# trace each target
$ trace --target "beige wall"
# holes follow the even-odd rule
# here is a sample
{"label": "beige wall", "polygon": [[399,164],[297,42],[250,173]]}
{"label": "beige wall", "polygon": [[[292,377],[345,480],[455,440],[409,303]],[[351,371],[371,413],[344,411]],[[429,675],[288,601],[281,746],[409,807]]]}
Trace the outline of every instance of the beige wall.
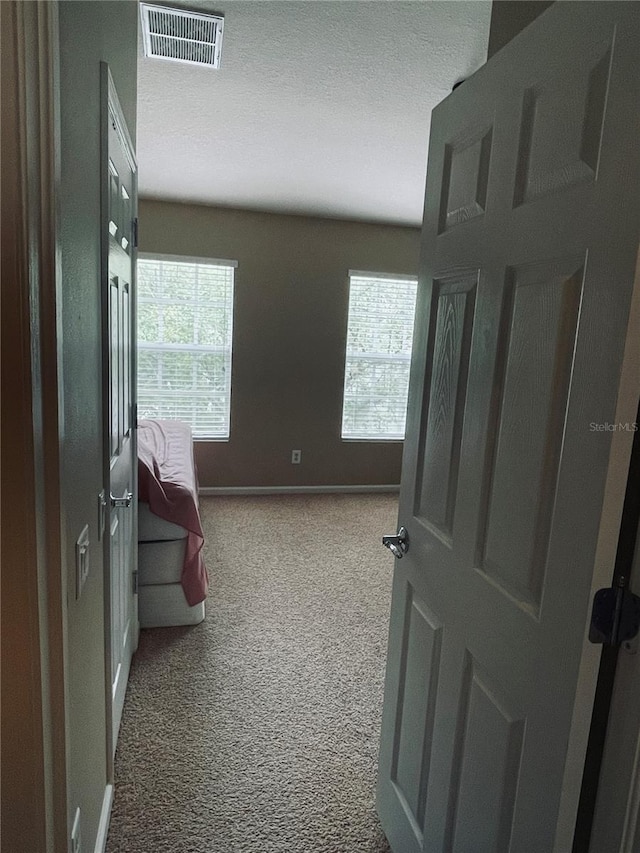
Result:
{"label": "beige wall", "polygon": [[[145,200],[140,202],[140,251],[237,260],[234,315],[231,434],[229,442],[205,442],[195,445],[200,486],[351,485],[400,483],[402,442],[343,442],[340,437],[349,269],[417,275],[420,233],[418,229],[239,211]],[[291,465],[291,449],[302,449],[302,465]]]}
{"label": "beige wall", "polygon": [[489,59],[541,14],[552,4],[553,0],[494,0],[492,6],[488,50]]}
{"label": "beige wall", "polygon": [[[93,851],[107,778],[106,761],[104,640],[104,587],[102,547],[98,534],[98,495],[103,486],[102,451],[100,271],[100,61],[108,61],[130,130],[135,135],[136,123],[137,39],[138,9],[137,2],[103,2],[99,0],[66,0],[60,3],[60,44],[62,185],[60,190],[62,269],[62,357],[64,400],[64,432],[62,446],[62,499],[68,593],[68,643],[69,821],[79,805],[81,813],[83,851]],[[79,601],[75,600],[75,542],[85,524],[90,524],[90,572]]]}

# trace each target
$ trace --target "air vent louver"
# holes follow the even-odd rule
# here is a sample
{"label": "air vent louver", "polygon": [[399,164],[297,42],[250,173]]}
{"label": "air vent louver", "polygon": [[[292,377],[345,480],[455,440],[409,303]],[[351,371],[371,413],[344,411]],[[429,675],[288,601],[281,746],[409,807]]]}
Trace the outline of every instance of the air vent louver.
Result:
{"label": "air vent louver", "polygon": [[144,48],[145,56],[215,68],[219,68],[223,33],[223,17],[183,10],[141,3]]}

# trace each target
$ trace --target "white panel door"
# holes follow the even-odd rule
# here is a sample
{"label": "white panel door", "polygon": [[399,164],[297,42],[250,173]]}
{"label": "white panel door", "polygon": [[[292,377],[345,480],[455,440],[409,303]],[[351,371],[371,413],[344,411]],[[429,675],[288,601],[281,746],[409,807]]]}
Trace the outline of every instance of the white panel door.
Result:
{"label": "white panel door", "polygon": [[136,577],[137,562],[136,485],[137,459],[134,417],[134,346],[135,336],[133,302],[135,263],[136,165],[132,147],[113,82],[105,65],[103,69],[104,149],[104,198],[103,202],[104,280],[105,296],[103,300],[104,320],[103,326],[105,431],[107,494],[107,534],[105,538],[108,571],[107,598],[107,660],[109,699],[111,722],[111,752],[115,752],[132,654],[137,645],[138,632]]}
{"label": "white panel door", "polygon": [[640,227],[640,7],[636,3],[557,3],[435,109],[432,123],[407,434],[398,522],[408,530],[409,550],[395,568],[377,800],[382,823],[395,853],[569,853],[600,651],[585,640],[593,586],[610,584],[625,481],[609,475],[628,456],[632,434],[597,427],[635,418],[639,388],[625,388],[625,342],[640,331],[628,328]]}

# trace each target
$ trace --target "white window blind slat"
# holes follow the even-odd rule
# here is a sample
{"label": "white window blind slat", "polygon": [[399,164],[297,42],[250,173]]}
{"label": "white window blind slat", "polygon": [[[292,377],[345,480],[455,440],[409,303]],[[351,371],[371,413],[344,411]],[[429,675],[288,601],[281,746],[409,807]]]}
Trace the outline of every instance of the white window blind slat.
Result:
{"label": "white window blind slat", "polygon": [[402,440],[405,434],[406,412],[417,286],[417,280],[404,278],[395,279],[387,275],[378,278],[374,275],[350,274],[350,283],[342,429],[342,438],[365,440]]}
{"label": "white window blind slat", "polygon": [[230,423],[234,266],[203,262],[167,260],[147,257],[138,259],[138,411],[142,418],[162,418],[183,420],[190,424],[195,438],[228,438]]}

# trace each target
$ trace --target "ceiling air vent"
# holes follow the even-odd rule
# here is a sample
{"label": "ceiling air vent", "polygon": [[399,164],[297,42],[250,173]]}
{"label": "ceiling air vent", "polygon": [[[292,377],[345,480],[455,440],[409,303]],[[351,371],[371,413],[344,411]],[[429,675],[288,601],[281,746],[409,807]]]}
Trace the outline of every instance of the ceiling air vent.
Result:
{"label": "ceiling air vent", "polygon": [[141,3],[143,34],[145,56],[214,68],[219,68],[223,33],[223,17],[178,9]]}

